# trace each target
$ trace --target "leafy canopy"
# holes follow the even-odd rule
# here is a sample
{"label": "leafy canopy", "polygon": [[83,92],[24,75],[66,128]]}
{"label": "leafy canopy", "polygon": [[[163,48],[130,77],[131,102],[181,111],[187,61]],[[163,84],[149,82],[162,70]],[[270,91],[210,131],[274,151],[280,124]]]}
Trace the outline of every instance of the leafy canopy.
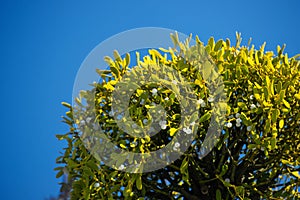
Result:
{"label": "leafy canopy", "polygon": [[[300,179],[299,171],[300,155],[300,65],[296,56],[290,58],[284,52],[284,46],[278,46],[276,54],[271,51],[265,52],[265,43],[257,51],[253,45],[241,46],[241,36],[237,34],[236,44],[232,46],[228,39],[215,42],[214,38],[210,38],[206,46],[196,37],[196,46],[202,46],[218,68],[218,72],[222,77],[225,86],[224,90],[227,98],[226,121],[216,145],[208,155],[199,160],[199,151],[209,125],[213,101],[210,97],[208,86],[202,74],[194,68],[193,63],[187,62],[186,57],[194,54],[194,46],[189,46],[188,41],[181,43],[175,35],[171,35],[175,48],[157,50],[150,49],[147,56],[140,59],[139,54],[136,55],[136,64],[142,68],[151,64],[168,66],[178,71],[188,81],[200,103],[199,109],[200,117],[196,138],[191,146],[179,159],[162,169],[146,173],[129,173],[116,170],[98,161],[84,145],[81,139],[81,135],[90,130],[84,118],[75,121],[73,115],[76,110],[67,103],[63,103],[69,110],[62,120],[70,126],[70,132],[56,137],[61,140],[66,140],[68,144],[62,155],[56,159],[59,164],[57,178],[67,173],[68,183],[62,183],[62,190],[71,185],[71,199],[227,199],[295,199],[300,197],[299,191]],[[103,71],[97,70],[103,81],[93,84],[93,89],[88,91],[82,91],[76,102],[83,109],[91,104],[95,105],[96,119],[89,119],[97,122],[111,140],[118,146],[129,151],[143,153],[160,149],[170,142],[178,129],[181,115],[180,110],[180,103],[172,90],[158,83],[148,83],[137,89],[130,98],[129,111],[131,119],[143,128],[155,116],[148,113],[154,103],[163,105],[166,110],[164,128],[156,136],[140,138],[131,136],[119,129],[111,114],[111,97],[116,85],[130,69],[130,55],[126,54],[123,58],[115,50],[113,58],[105,57],[110,69]],[[134,131],[133,127],[128,127],[127,131]],[[116,157],[118,161],[123,162],[121,157]],[[79,127],[74,126],[79,123]],[[86,106],[83,101],[87,102]]]}

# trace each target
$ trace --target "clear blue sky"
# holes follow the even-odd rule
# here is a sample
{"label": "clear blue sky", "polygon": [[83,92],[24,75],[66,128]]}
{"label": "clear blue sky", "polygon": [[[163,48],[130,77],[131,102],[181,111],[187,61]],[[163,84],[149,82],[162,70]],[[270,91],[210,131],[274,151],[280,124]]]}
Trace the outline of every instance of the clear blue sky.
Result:
{"label": "clear blue sky", "polygon": [[58,194],[59,186],[53,168],[56,167],[55,159],[65,144],[56,140],[55,134],[67,132],[67,127],[60,122],[60,117],[66,110],[60,105],[61,101],[71,101],[72,87],[77,70],[85,57],[97,44],[111,36],[120,32],[137,27],[154,26],[174,29],[186,34],[198,34],[203,41],[207,41],[209,37],[234,39],[235,31],[242,32],[242,36],[246,41],[250,36],[257,47],[267,40],[267,50],[276,50],[276,45],[286,43],[289,55],[300,53],[300,1],[214,1],[173,1],[166,0],[138,1],[72,1],[68,0],[56,1],[45,1],[41,0],[29,1],[0,1],[0,50],[1,68],[0,89],[2,110],[1,121],[1,162],[0,169],[2,173],[0,183],[1,199],[18,200],[38,200],[48,196]]}

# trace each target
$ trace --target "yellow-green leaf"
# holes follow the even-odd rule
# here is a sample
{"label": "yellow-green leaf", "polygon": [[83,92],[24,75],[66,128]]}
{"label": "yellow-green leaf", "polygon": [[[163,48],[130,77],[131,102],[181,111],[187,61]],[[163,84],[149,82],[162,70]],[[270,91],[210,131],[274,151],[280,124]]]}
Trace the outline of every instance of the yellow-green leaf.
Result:
{"label": "yellow-green leaf", "polygon": [[136,181],[136,186],[138,190],[142,190],[142,182],[141,177],[142,176],[138,175]]}
{"label": "yellow-green leaf", "polygon": [[258,90],[259,88],[259,90],[263,88],[256,82],[254,82],[255,85]]}
{"label": "yellow-green leaf", "polygon": [[290,109],[291,108],[289,103],[284,99],[283,98],[283,102],[286,107]]}
{"label": "yellow-green leaf", "polygon": [[298,171],[295,171],[291,172],[293,176],[298,177],[296,178],[300,179],[300,176]]}
{"label": "yellow-green leaf", "polygon": [[170,136],[172,136],[176,133],[177,129],[175,128],[170,128]]}
{"label": "yellow-green leaf", "polygon": [[125,60],[125,66],[123,67],[128,67],[130,63],[130,54],[128,53],[126,53]]}
{"label": "yellow-green leaf", "polygon": [[255,64],[250,56],[247,60],[250,65],[252,66],[256,65]]}
{"label": "yellow-green leaf", "polygon": [[214,49],[214,43],[215,45],[214,39],[215,38],[211,37],[208,42],[208,45],[212,48],[210,49]]}
{"label": "yellow-green leaf", "polygon": [[112,91],[113,89],[114,91],[114,88],[111,84],[110,82],[108,83],[105,85],[104,84],[104,88],[105,88]]}
{"label": "yellow-green leaf", "polygon": [[267,88],[271,88],[270,87],[271,82],[269,76],[265,76],[265,80]]}
{"label": "yellow-green leaf", "polygon": [[283,128],[284,126],[284,120],[282,118],[279,122],[279,128]]}
{"label": "yellow-green leaf", "polygon": [[271,119],[269,118],[266,122],[265,126],[264,127],[266,133],[268,133],[270,131],[271,125]]}
{"label": "yellow-green leaf", "polygon": [[271,115],[272,119],[272,123],[276,123],[278,116],[279,118],[280,113],[279,109],[274,109],[276,110],[272,110],[271,114],[272,113]]}
{"label": "yellow-green leaf", "polygon": [[218,51],[222,46],[223,42],[223,40],[220,40],[215,44],[214,51]]}
{"label": "yellow-green leaf", "polygon": [[117,50],[114,50],[113,53],[114,57],[116,61],[121,61],[121,57]]}
{"label": "yellow-green leaf", "polygon": [[271,149],[272,150],[274,150],[276,147],[276,142],[277,142],[275,137],[272,137],[270,141]]}
{"label": "yellow-green leaf", "polygon": [[243,102],[238,102],[237,104],[239,105],[237,106],[244,110],[247,110],[247,105]]}
{"label": "yellow-green leaf", "polygon": [[288,64],[288,57],[287,52],[284,57],[284,63],[287,64]]}
{"label": "yellow-green leaf", "polygon": [[296,94],[294,95],[296,99],[300,100],[300,94]]}
{"label": "yellow-green leaf", "polygon": [[289,111],[289,109],[284,108],[280,109],[285,113],[288,113]]}
{"label": "yellow-green leaf", "polygon": [[211,118],[211,114],[212,113],[208,112],[206,113],[202,116],[200,117],[199,121],[200,123],[206,121]]}
{"label": "yellow-green leaf", "polygon": [[282,161],[281,159],[282,164],[289,164],[291,163],[287,160],[282,159]]}
{"label": "yellow-green leaf", "polygon": [[115,66],[114,65],[110,65],[110,70],[111,68],[112,73],[117,80],[120,76],[120,72],[119,69]]}
{"label": "yellow-green leaf", "polygon": [[69,103],[63,102],[61,104],[66,107],[71,109],[71,105]]}
{"label": "yellow-green leaf", "polygon": [[60,171],[56,174],[56,178],[60,178],[64,173],[62,169],[61,171]]}

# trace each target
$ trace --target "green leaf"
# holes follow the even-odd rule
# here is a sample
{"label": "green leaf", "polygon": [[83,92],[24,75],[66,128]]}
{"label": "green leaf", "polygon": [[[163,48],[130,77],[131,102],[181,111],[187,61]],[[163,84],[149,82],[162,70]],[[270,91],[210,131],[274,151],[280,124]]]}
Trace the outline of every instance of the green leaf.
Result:
{"label": "green leaf", "polygon": [[57,134],[56,137],[58,140],[62,140],[67,136],[65,135],[61,135]]}
{"label": "green leaf", "polygon": [[70,104],[65,102],[61,102],[62,105],[70,109],[72,108]]}
{"label": "green leaf", "polygon": [[186,156],[182,162],[181,166],[180,167],[180,171],[181,173],[185,173],[185,172],[188,167],[188,162]]}
{"label": "green leaf", "polygon": [[62,169],[61,171],[60,171],[56,174],[56,178],[60,178],[64,173]]}
{"label": "green leaf", "polygon": [[89,167],[85,166],[83,169],[83,174],[85,177],[94,176],[94,174]]}
{"label": "green leaf", "polygon": [[[114,62],[109,56],[105,56],[104,59],[105,62],[109,65],[115,64],[114,63]],[[100,71],[100,70],[99,69],[99,71]]]}
{"label": "green leaf", "polygon": [[263,87],[263,89],[264,95],[266,100],[269,100],[269,92],[267,87]]}
{"label": "green leaf", "polygon": [[245,190],[243,186],[238,186],[237,185],[236,190],[239,196],[244,196]]}
{"label": "green leaf", "polygon": [[72,159],[68,158],[67,161],[68,166],[72,168],[75,168],[78,164],[74,161]]}
{"label": "green leaf", "polygon": [[258,53],[256,50],[255,57],[255,61],[257,65],[260,64]]}
{"label": "green leaf", "polygon": [[58,171],[63,169],[63,167],[58,167],[54,168],[54,171]]}
{"label": "green leaf", "polygon": [[115,51],[114,49],[113,54],[116,61],[121,61],[121,57],[116,49]]}
{"label": "green leaf", "polygon": [[212,113],[208,112],[206,113],[202,116],[200,117],[199,121],[200,123],[206,121],[211,118],[211,114]]}
{"label": "green leaf", "polygon": [[215,44],[214,51],[218,51],[222,46],[223,42],[223,40],[217,40],[219,41]]}
{"label": "green leaf", "polygon": [[223,166],[222,164],[222,170],[220,174],[220,176],[221,176],[225,175],[228,169],[228,165],[224,164]]}
{"label": "green leaf", "polygon": [[228,49],[231,45],[230,42],[230,41],[227,37],[226,40],[226,45]]}
{"label": "green leaf", "polygon": [[221,192],[218,188],[216,191],[216,200],[222,200],[222,197]]}
{"label": "green leaf", "polygon": [[215,45],[214,38],[212,37],[210,37],[208,41],[208,45],[212,48],[209,49],[214,49],[214,43]]}
{"label": "green leaf", "polygon": [[182,179],[187,183],[190,184],[189,179],[188,164],[188,162],[187,157],[185,157],[182,162],[181,166],[180,167],[180,171],[182,175]]}
{"label": "green leaf", "polygon": [[237,78],[240,78],[241,74],[241,67],[238,65],[236,68],[236,72]]}
{"label": "green leaf", "polygon": [[278,100],[278,104],[280,104],[284,98],[285,96],[285,90],[284,89],[280,91]]}
{"label": "green leaf", "polygon": [[247,66],[246,65],[242,65],[241,68],[244,74],[248,74],[249,72],[249,70]]}
{"label": "green leaf", "polygon": [[70,119],[73,119],[73,116],[72,111],[67,111],[66,114]]}
{"label": "green leaf", "polygon": [[96,164],[93,160],[89,160],[86,164],[87,166],[94,170],[99,170],[98,166]]}
{"label": "green leaf", "polygon": [[120,76],[120,72],[118,68],[116,66],[112,65],[111,64],[110,68],[112,72],[112,73],[117,80]]}
{"label": "green leaf", "polygon": [[138,175],[136,179],[136,186],[138,190],[142,190],[142,182],[141,175]]}
{"label": "green leaf", "polygon": [[271,126],[271,119],[269,118],[268,120],[267,118],[264,129],[266,133],[269,133]]}
{"label": "green leaf", "polygon": [[277,94],[278,92],[279,94],[282,88],[282,84],[283,83],[279,82],[276,87]]}
{"label": "green leaf", "polygon": [[234,86],[235,84],[235,82],[231,81],[224,81],[224,85],[229,86]]}
{"label": "green leaf", "polygon": [[128,53],[126,53],[125,58],[125,66],[123,67],[127,68],[129,66],[130,62],[130,54]]}
{"label": "green leaf", "polygon": [[274,109],[276,110],[272,110],[271,114],[272,112],[271,116],[272,114],[272,123],[276,123],[278,116],[279,118],[280,113],[279,109]]}
{"label": "green leaf", "polygon": [[258,100],[261,100],[261,96],[259,90],[257,88],[253,88],[254,97]]}
{"label": "green leaf", "polygon": [[272,137],[270,141],[271,149],[272,150],[274,150],[276,147],[276,138],[274,137]]}
{"label": "green leaf", "polygon": [[237,103],[238,107],[239,107],[243,110],[248,110],[247,105],[243,102],[239,102]]}

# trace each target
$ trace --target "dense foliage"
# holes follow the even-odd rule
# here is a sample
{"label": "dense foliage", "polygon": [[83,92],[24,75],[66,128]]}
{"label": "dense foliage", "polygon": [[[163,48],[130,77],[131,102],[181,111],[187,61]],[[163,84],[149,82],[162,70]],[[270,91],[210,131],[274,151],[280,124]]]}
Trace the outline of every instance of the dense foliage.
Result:
{"label": "dense foliage", "polygon": [[[241,46],[241,38],[238,33],[236,44],[232,46],[228,39],[215,42],[211,37],[206,46],[196,37],[196,43],[193,47],[188,45],[188,40],[184,43],[179,42],[176,34],[171,37],[176,47],[168,49],[149,50],[149,55],[140,59],[137,53],[137,65],[142,68],[151,64],[168,66],[180,72],[190,84],[200,103],[199,110],[201,117],[195,141],[182,157],[171,164],[159,170],[145,173],[129,173],[116,170],[98,161],[84,145],[80,137],[83,132],[90,131],[84,120],[76,121],[73,117],[75,110],[68,103],[63,103],[69,110],[64,118],[64,122],[70,126],[70,131],[62,135],[57,135],[58,139],[67,141],[68,145],[64,150],[63,154],[56,159],[59,164],[57,178],[64,174],[68,176],[68,183],[62,183],[62,188],[71,186],[71,199],[224,199],[293,199],[300,198],[299,188],[300,184],[299,166],[300,166],[300,63],[296,58],[283,53],[284,47],[277,46],[277,53],[269,51],[265,53],[265,43],[257,50],[253,45]],[[111,69],[104,71],[98,71],[103,78],[102,82],[94,83],[94,88],[89,91],[83,91],[76,102],[83,107],[94,103],[97,119],[89,119],[97,122],[115,144],[124,149],[135,152],[142,152],[155,151],[171,141],[178,128],[178,119],[180,119],[179,102],[171,90],[156,83],[146,84],[140,88],[132,95],[129,107],[131,118],[142,127],[149,121],[153,120],[147,113],[153,102],[164,105],[166,110],[166,121],[162,130],[155,136],[143,138],[135,138],[120,130],[110,114],[111,96],[115,86],[130,69],[130,58],[129,53],[122,58],[116,51],[115,58],[105,58]],[[224,90],[227,98],[226,121],[217,144],[208,155],[200,160],[198,156],[200,147],[208,127],[213,100],[208,91],[207,85],[200,72],[196,70],[190,62],[185,59],[187,55],[195,54],[197,47],[203,47],[216,66],[223,79],[225,86]],[[83,99],[87,104],[83,104]]]}

